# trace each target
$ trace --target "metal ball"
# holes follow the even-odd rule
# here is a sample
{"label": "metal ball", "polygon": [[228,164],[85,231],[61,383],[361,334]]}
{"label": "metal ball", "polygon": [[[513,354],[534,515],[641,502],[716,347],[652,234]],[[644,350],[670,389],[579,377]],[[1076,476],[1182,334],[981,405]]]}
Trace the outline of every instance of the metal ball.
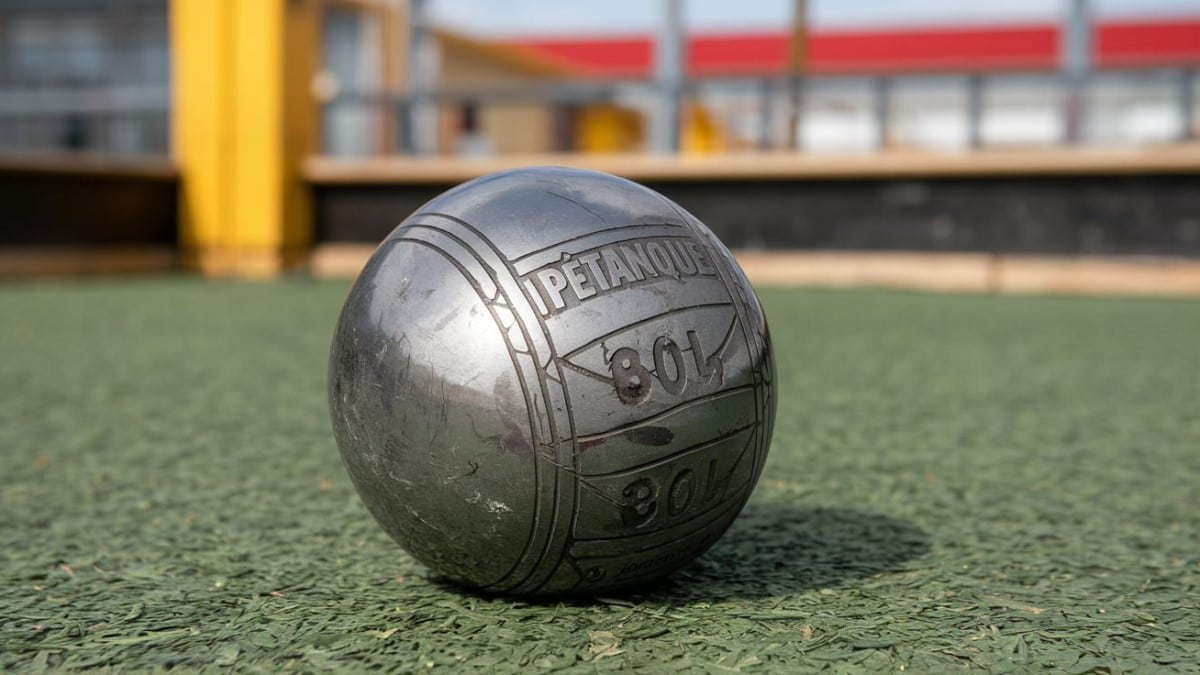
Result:
{"label": "metal ball", "polygon": [[472,588],[511,595],[592,595],[647,583],[686,564],[716,541],[740,512],[758,479],[769,448],[776,398],[769,333],[760,303],[731,254],[702,223],[665,197],[636,183],[601,173],[555,166],[501,172],[470,181],[433,199],[399,225],[376,250],[345,299],[332,344],[328,390],[334,431],[345,467],[369,512],[404,549],[435,572]]}

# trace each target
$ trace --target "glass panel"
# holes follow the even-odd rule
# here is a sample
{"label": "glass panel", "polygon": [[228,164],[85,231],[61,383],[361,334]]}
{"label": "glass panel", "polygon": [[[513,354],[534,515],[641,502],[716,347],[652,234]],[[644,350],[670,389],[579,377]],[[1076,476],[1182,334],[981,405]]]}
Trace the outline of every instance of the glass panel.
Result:
{"label": "glass panel", "polygon": [[833,152],[865,152],[877,149],[881,144],[876,107],[875,91],[871,82],[860,80],[828,80],[810,82],[802,95],[799,125],[800,146],[805,151],[820,153]]}
{"label": "glass panel", "polygon": [[170,99],[167,0],[143,0],[119,2],[79,0],[69,3],[0,3],[0,84],[5,88],[0,99],[0,148],[25,151],[81,151],[139,155],[167,153]]}
{"label": "glass panel", "polygon": [[323,17],[322,56],[322,82],[335,99],[325,107],[323,119],[323,145],[325,153],[341,156],[364,156],[382,152],[385,142],[387,105],[370,98],[382,94],[382,26],[377,15],[348,8],[333,7],[326,10]]}
{"label": "glass panel", "polygon": [[960,150],[969,146],[968,82],[959,76],[938,78],[913,78],[894,81],[891,86],[891,108],[889,138],[892,147],[921,149]]}
{"label": "glass panel", "polygon": [[984,86],[981,130],[982,142],[986,145],[1042,145],[1058,143],[1064,139],[1065,129],[1063,106],[1064,96],[1056,78],[1045,76],[1000,76],[987,79]]}
{"label": "glass panel", "polygon": [[1086,129],[1087,141],[1111,144],[1137,144],[1169,142],[1182,137],[1184,120],[1180,100],[1182,82],[1178,74],[1166,72],[1148,73],[1116,73],[1099,75],[1089,84],[1087,101],[1089,114]]}

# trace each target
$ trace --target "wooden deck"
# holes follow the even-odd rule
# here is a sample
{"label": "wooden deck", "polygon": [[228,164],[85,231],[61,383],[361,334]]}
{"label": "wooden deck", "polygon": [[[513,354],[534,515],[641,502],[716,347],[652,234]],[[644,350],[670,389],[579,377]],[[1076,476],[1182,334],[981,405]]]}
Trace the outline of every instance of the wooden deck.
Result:
{"label": "wooden deck", "polygon": [[317,157],[304,162],[303,175],[314,184],[456,183],[492,172],[534,165],[563,165],[602,171],[639,181],[883,179],[894,178],[1021,176],[1063,176],[1200,173],[1200,143],[1146,148],[1063,148],[1012,150],[986,150],[956,153],[895,151],[854,155],[831,155],[784,153],[734,154],[702,156],[612,155],[514,155],[483,158],[411,158],[397,157],[353,160]]}
{"label": "wooden deck", "polygon": [[[735,255],[754,285],[777,287],[873,287],[973,293],[1171,296],[1200,297],[1200,260],[1152,256],[1065,257],[960,253],[757,251],[735,251]],[[354,244],[322,244],[314,250],[309,268],[319,278],[352,278],[362,269],[375,246]]]}

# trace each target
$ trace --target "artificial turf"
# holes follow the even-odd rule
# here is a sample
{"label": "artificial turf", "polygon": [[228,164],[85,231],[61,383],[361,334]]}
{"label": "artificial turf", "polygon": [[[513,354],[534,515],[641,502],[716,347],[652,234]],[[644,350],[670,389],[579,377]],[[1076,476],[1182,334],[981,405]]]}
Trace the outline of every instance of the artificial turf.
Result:
{"label": "artificial turf", "polygon": [[1200,643],[1200,303],[1190,301],[954,296],[872,291],[762,291],[777,348],[781,406],[771,456],[755,496],[727,535],[709,553],[664,584],[619,599],[537,604],[465,594],[432,579],[383,534],[357,500],[331,439],[324,393],[327,347],[345,285],[303,281],[243,284],[167,280],[1,286],[0,298],[0,669],[109,667],[124,671],[225,666],[248,670],[617,670],[669,671],[952,670],[1107,672],[1198,669]]}

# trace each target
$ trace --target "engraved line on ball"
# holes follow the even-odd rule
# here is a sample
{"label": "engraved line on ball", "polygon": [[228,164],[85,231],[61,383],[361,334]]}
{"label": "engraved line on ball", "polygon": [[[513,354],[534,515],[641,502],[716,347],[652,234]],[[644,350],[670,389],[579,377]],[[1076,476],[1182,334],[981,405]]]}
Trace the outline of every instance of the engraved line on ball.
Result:
{"label": "engraved line on ball", "polygon": [[[720,275],[727,287],[733,289],[741,303],[735,306],[742,328],[742,334],[752,363],[763,362],[771,357],[750,335],[747,312],[751,302],[762,311],[757,298],[751,291],[751,298],[746,298],[743,285],[749,289],[749,283],[744,274],[731,257],[714,255],[713,259],[718,265]],[[667,205],[680,216],[711,254],[717,254],[720,245],[715,236],[705,226],[675,203],[661,194],[654,193]],[[756,412],[760,421],[770,421],[770,413],[765,408],[766,394],[760,392],[763,380],[757,369],[752,369],[751,374],[755,388]],[[755,453],[755,474],[761,473],[769,447],[769,440],[764,437]]]}
{"label": "engraved line on ball", "polygon": [[647,469],[654,468],[702,451],[729,440],[754,429],[760,423],[756,421],[726,431],[705,441],[679,450],[675,452],[638,465],[634,465],[615,471],[594,474],[580,473],[580,476],[590,479],[611,478],[634,474]]}
{"label": "engraved line on ball", "polygon": [[[518,361],[518,351],[509,342],[505,331],[478,282],[454,256],[431,242],[406,236],[399,236],[395,240],[426,247],[441,255],[462,274],[463,278],[476,292],[484,302],[503,337],[503,341],[513,363],[521,389],[522,395],[525,400],[531,436],[535,446],[540,445],[536,437],[537,422],[533,419],[536,409],[532,403]],[[510,575],[521,563],[527,554],[529,546],[534,540],[540,525],[541,513],[540,502],[535,499],[535,507],[530,527],[530,533],[526,538],[525,547],[512,568],[498,577],[497,581],[487,585],[498,583]],[[536,494],[540,494],[542,481],[540,472],[536,464],[533,468]],[[534,452],[535,462],[541,453]]]}
{"label": "engraved line on ball", "polygon": [[[571,495],[570,514],[566,527],[559,529],[559,519],[564,492],[559,485],[559,472],[554,473],[554,494],[558,497],[553,500],[552,520],[541,552],[536,562],[525,576],[511,585],[509,589],[521,587],[538,573],[545,574],[540,581],[535,581],[529,592],[534,593],[551,578],[554,571],[553,566],[548,572],[540,569],[543,562],[554,546],[555,539],[561,539],[560,559],[564,555],[578,516],[578,500],[580,487],[576,470],[567,472],[576,477]],[[423,214],[444,218],[466,229],[483,242],[501,264],[502,269],[509,274],[508,282],[512,283],[527,303],[527,307],[532,308],[532,302],[520,284],[511,263],[499,250],[493,242],[472,225],[464,220],[448,214],[433,212]],[[565,411],[571,444],[571,458],[573,467],[578,465],[578,447],[574,439],[575,424],[572,410],[568,404]],[[552,358],[547,360],[547,365],[556,357],[552,335],[541,316],[532,312],[542,331]],[[565,401],[571,400],[565,380],[559,383]],[[543,388],[547,387],[545,368],[539,364]],[[550,419],[554,417],[553,406],[549,405],[550,399],[547,395],[547,409]],[[555,465],[562,466],[556,460]]]}
{"label": "engraved line on ball", "polygon": [[748,384],[729,388],[688,400],[655,414],[604,432],[582,436],[577,439],[580,445],[593,445],[598,441],[617,435],[625,433],[633,429],[648,425],[660,421],[686,409],[707,403],[753,389],[754,385]]}
{"label": "engraved line on ball", "polygon": [[614,330],[604,334],[580,346],[565,354],[562,358],[570,359],[587,350],[606,341],[619,334],[649,323],[661,320],[676,314],[707,308],[733,306],[733,302],[718,302],[714,303],[701,303],[668,310],[650,317],[626,324]]}
{"label": "engraved line on ball", "polygon": [[[496,268],[488,261],[484,260],[480,252],[449,230],[433,225],[421,223],[412,223],[410,227],[435,232],[451,240],[483,266],[498,288],[502,289],[509,306],[514,307],[507,290],[504,290]],[[493,587],[502,583],[528,560],[529,548],[539,537],[535,535],[543,524],[537,515],[541,512],[536,510],[531,535],[526,541],[526,545],[513,568],[494,582],[484,587]],[[559,508],[559,500],[555,499],[551,504],[550,524],[547,533],[547,541],[551,540],[553,530],[557,521],[556,515]],[[548,552],[544,547],[532,564],[526,578],[541,566]],[[528,395],[524,390],[525,386],[523,382],[522,387],[525,395],[527,407],[531,416],[535,415],[538,408],[529,399]],[[556,424],[552,415],[547,415],[547,421],[550,425],[551,440],[557,437]],[[528,345],[534,344],[529,338],[527,327],[516,317]],[[549,400],[545,390],[546,385],[544,381],[545,375],[544,371],[538,367],[543,395]],[[535,475],[538,479],[538,494],[541,494],[541,470],[535,467]],[[519,376],[523,371],[517,360],[514,356],[514,366]],[[507,334],[498,319],[494,317],[498,327],[505,336],[507,347]],[[555,493],[557,493],[558,473],[552,474],[552,480],[555,485]],[[534,454],[544,460],[548,459],[540,451]],[[561,465],[555,460],[548,460],[553,467]],[[408,239],[414,242],[430,244],[419,239]],[[397,239],[407,239],[408,234],[406,233]],[[461,270],[465,277],[471,278],[465,270]],[[475,236],[484,239],[478,232],[474,232]],[[545,444],[535,442],[536,446],[540,447]],[[553,351],[553,346],[548,344],[547,348]],[[531,422],[531,428],[537,426]],[[542,506],[539,500],[536,505]],[[538,359],[534,358],[535,366]]]}

